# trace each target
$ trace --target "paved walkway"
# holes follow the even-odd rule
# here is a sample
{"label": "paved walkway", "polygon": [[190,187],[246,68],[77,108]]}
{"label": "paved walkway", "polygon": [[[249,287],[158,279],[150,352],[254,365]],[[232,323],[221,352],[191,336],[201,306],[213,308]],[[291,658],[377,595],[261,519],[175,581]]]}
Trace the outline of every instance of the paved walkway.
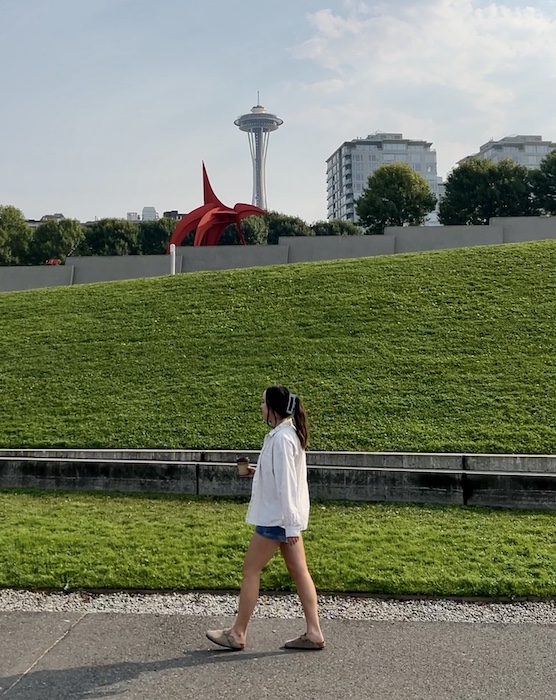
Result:
{"label": "paved walkway", "polygon": [[220,699],[233,700],[294,699],[337,700],[345,698],[387,700],[553,700],[556,696],[556,625],[413,622],[326,621],[324,627],[328,645],[322,652],[290,652],[279,649],[284,640],[301,632],[300,620],[253,619],[248,649],[242,653],[216,649],[203,637],[206,628],[219,627],[230,620],[182,615],[0,612],[0,700],[77,700],[116,697],[126,700]]}

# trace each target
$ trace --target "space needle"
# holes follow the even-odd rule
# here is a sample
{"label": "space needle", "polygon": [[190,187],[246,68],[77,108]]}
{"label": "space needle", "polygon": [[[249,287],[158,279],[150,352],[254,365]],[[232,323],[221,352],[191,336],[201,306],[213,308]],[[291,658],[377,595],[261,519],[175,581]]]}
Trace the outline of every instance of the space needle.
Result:
{"label": "space needle", "polygon": [[242,131],[247,132],[253,166],[253,187],[252,204],[263,209],[267,209],[266,180],[265,170],[270,132],[277,130],[284,122],[276,116],[268,112],[265,107],[261,106],[258,98],[257,105],[252,108],[250,112],[237,118],[233,123]]}

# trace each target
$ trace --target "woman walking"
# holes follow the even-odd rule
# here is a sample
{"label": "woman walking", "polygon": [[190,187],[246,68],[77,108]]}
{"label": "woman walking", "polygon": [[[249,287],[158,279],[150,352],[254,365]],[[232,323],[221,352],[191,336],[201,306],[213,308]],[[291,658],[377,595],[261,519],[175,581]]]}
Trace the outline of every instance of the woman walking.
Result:
{"label": "woman walking", "polygon": [[205,634],[212,642],[232,650],[245,649],[248,625],[259,596],[260,577],[262,572],[279,547],[289,573],[295,582],[306,620],[306,631],[297,638],[285,642],[284,647],[292,649],[317,650],[324,649],[325,643],[319,621],[316,589],[307,567],[304,546],[301,532],[307,528],[310,507],[305,450],[308,440],[306,417],[301,400],[283,386],[271,386],[264,392],[261,407],[263,418],[272,429],[265,438],[254,474],[251,499],[245,521],[256,526],[244,561],[238,613],[232,628],[224,630],[210,630]]}

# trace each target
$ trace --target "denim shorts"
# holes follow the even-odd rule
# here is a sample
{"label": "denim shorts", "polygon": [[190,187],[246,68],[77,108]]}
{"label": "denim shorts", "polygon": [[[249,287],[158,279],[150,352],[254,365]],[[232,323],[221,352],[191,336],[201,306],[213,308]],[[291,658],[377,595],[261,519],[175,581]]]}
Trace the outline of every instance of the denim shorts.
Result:
{"label": "denim shorts", "polygon": [[280,542],[287,542],[286,532],[284,528],[277,526],[256,526],[255,530],[256,534],[257,534],[268,539]]}

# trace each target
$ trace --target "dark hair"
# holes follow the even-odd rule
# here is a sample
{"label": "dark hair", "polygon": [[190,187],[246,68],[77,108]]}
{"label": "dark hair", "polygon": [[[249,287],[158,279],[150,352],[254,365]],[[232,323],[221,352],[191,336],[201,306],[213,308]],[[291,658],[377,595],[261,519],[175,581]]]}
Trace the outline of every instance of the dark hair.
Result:
{"label": "dark hair", "polygon": [[302,401],[285,387],[281,385],[275,385],[267,388],[265,392],[265,401],[268,409],[274,412],[278,417],[282,418],[293,417],[296,431],[303,449],[307,448],[308,440],[308,435],[307,420]]}

